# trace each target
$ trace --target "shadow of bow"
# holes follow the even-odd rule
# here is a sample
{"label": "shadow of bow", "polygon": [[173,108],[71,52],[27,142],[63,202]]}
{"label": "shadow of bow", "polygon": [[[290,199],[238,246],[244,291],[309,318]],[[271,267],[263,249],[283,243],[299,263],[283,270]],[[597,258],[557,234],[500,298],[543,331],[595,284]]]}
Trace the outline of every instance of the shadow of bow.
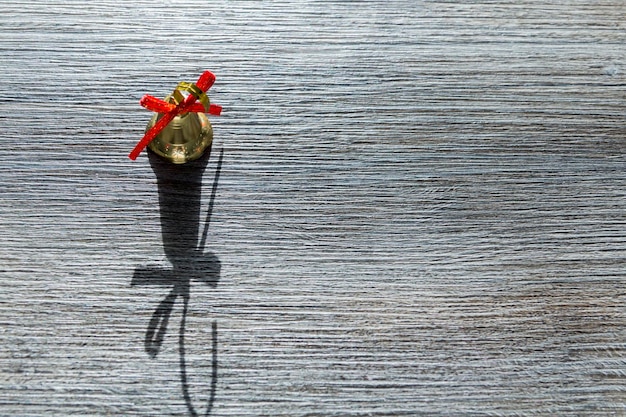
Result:
{"label": "shadow of bow", "polygon": [[[164,160],[152,152],[148,152],[150,163],[157,178],[162,236],[164,251],[172,265],[171,269],[155,267],[139,267],[135,269],[131,286],[160,286],[171,288],[170,292],[160,303],[154,312],[148,326],[145,338],[145,349],[149,356],[154,358],[158,355],[166,333],[169,320],[175,303],[178,298],[182,298],[183,306],[178,338],[179,350],[180,373],[183,395],[190,415],[194,417],[198,415],[193,406],[189,392],[185,354],[185,327],[190,295],[190,285],[192,281],[201,282],[215,289],[220,277],[221,263],[213,253],[204,251],[223,158],[223,148],[218,161],[208,210],[201,238],[198,242],[201,210],[201,199],[202,177],[210,157],[210,149],[200,159],[181,165],[175,165]],[[217,380],[217,323],[212,321],[212,375],[210,395],[205,416],[209,414],[213,405]]]}

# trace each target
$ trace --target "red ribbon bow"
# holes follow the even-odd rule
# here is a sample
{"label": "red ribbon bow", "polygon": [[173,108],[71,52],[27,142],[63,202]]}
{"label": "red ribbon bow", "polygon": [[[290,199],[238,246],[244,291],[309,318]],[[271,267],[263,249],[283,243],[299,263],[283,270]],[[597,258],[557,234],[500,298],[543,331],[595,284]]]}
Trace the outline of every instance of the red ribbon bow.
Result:
{"label": "red ribbon bow", "polygon": [[184,100],[177,104],[172,104],[152,96],[148,95],[144,95],[139,103],[146,109],[164,114],[151,129],[148,130],[129,155],[130,160],[135,160],[144,149],[177,115],[188,112],[205,112],[214,115],[220,115],[223,107],[211,103],[207,109],[202,103],[197,103],[200,97],[196,90],[200,90],[202,94],[205,94],[215,81],[215,75],[209,71],[205,71],[198,79],[196,83],[190,91],[190,94]]}

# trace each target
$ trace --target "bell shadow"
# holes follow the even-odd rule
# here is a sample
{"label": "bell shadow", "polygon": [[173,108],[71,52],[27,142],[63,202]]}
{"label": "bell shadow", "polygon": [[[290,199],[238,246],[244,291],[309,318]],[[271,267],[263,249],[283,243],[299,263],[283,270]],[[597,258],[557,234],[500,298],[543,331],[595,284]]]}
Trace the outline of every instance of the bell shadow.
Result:
{"label": "bell shadow", "polygon": [[[223,158],[223,148],[218,161],[209,204],[202,235],[199,234],[201,211],[201,200],[202,178],[210,157],[210,150],[197,160],[180,165],[171,164],[150,151],[148,153],[151,166],[157,178],[162,236],[164,251],[166,256],[172,265],[171,269],[156,267],[136,267],[130,286],[163,286],[171,289],[155,310],[147,328],[144,343],[147,354],[153,359],[157,356],[164,340],[172,311],[177,299],[182,299],[183,305],[178,337],[180,370],[180,375],[184,400],[191,416],[198,416],[190,398],[185,353],[185,328],[190,296],[191,281],[200,282],[212,288],[216,287],[220,277],[221,264],[216,255],[211,252],[204,251]],[[217,323],[212,321],[212,375],[209,398],[205,416],[209,415],[213,406],[217,381]]]}

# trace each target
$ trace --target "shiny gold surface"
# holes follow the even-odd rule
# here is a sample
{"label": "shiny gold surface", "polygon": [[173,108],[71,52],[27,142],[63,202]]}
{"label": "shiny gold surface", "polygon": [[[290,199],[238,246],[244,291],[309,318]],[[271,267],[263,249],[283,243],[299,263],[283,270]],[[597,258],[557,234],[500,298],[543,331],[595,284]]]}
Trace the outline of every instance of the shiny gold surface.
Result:
{"label": "shiny gold surface", "polygon": [[184,82],[180,82],[177,87],[175,91],[180,94],[180,90],[185,91],[195,96],[200,102],[204,107],[207,112],[209,111],[210,102],[207,94],[194,83]]}
{"label": "shiny gold surface", "polygon": [[[150,150],[162,157],[176,164],[180,164],[194,160],[200,157],[211,144],[213,139],[213,131],[209,120],[205,114],[201,113],[184,113],[174,118],[148,146]],[[162,114],[155,114],[148,124],[146,130],[150,129],[162,116]]]}

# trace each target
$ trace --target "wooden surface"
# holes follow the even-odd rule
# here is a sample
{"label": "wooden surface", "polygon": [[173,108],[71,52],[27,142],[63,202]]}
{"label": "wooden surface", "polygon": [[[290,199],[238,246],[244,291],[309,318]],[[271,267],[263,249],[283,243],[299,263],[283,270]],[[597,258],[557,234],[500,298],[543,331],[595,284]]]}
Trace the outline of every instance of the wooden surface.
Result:
{"label": "wooden surface", "polygon": [[[305,2],[1,1],[0,6],[0,220],[0,415],[5,416],[497,416],[626,416],[626,7],[623,1],[475,1]],[[152,168],[145,152],[133,163],[127,157],[151,116],[137,104],[143,93],[164,96],[181,80],[193,81],[206,68],[218,75],[209,97],[225,107],[222,117],[212,118],[216,140],[207,167],[189,174],[203,185],[170,180],[168,168]]]}

